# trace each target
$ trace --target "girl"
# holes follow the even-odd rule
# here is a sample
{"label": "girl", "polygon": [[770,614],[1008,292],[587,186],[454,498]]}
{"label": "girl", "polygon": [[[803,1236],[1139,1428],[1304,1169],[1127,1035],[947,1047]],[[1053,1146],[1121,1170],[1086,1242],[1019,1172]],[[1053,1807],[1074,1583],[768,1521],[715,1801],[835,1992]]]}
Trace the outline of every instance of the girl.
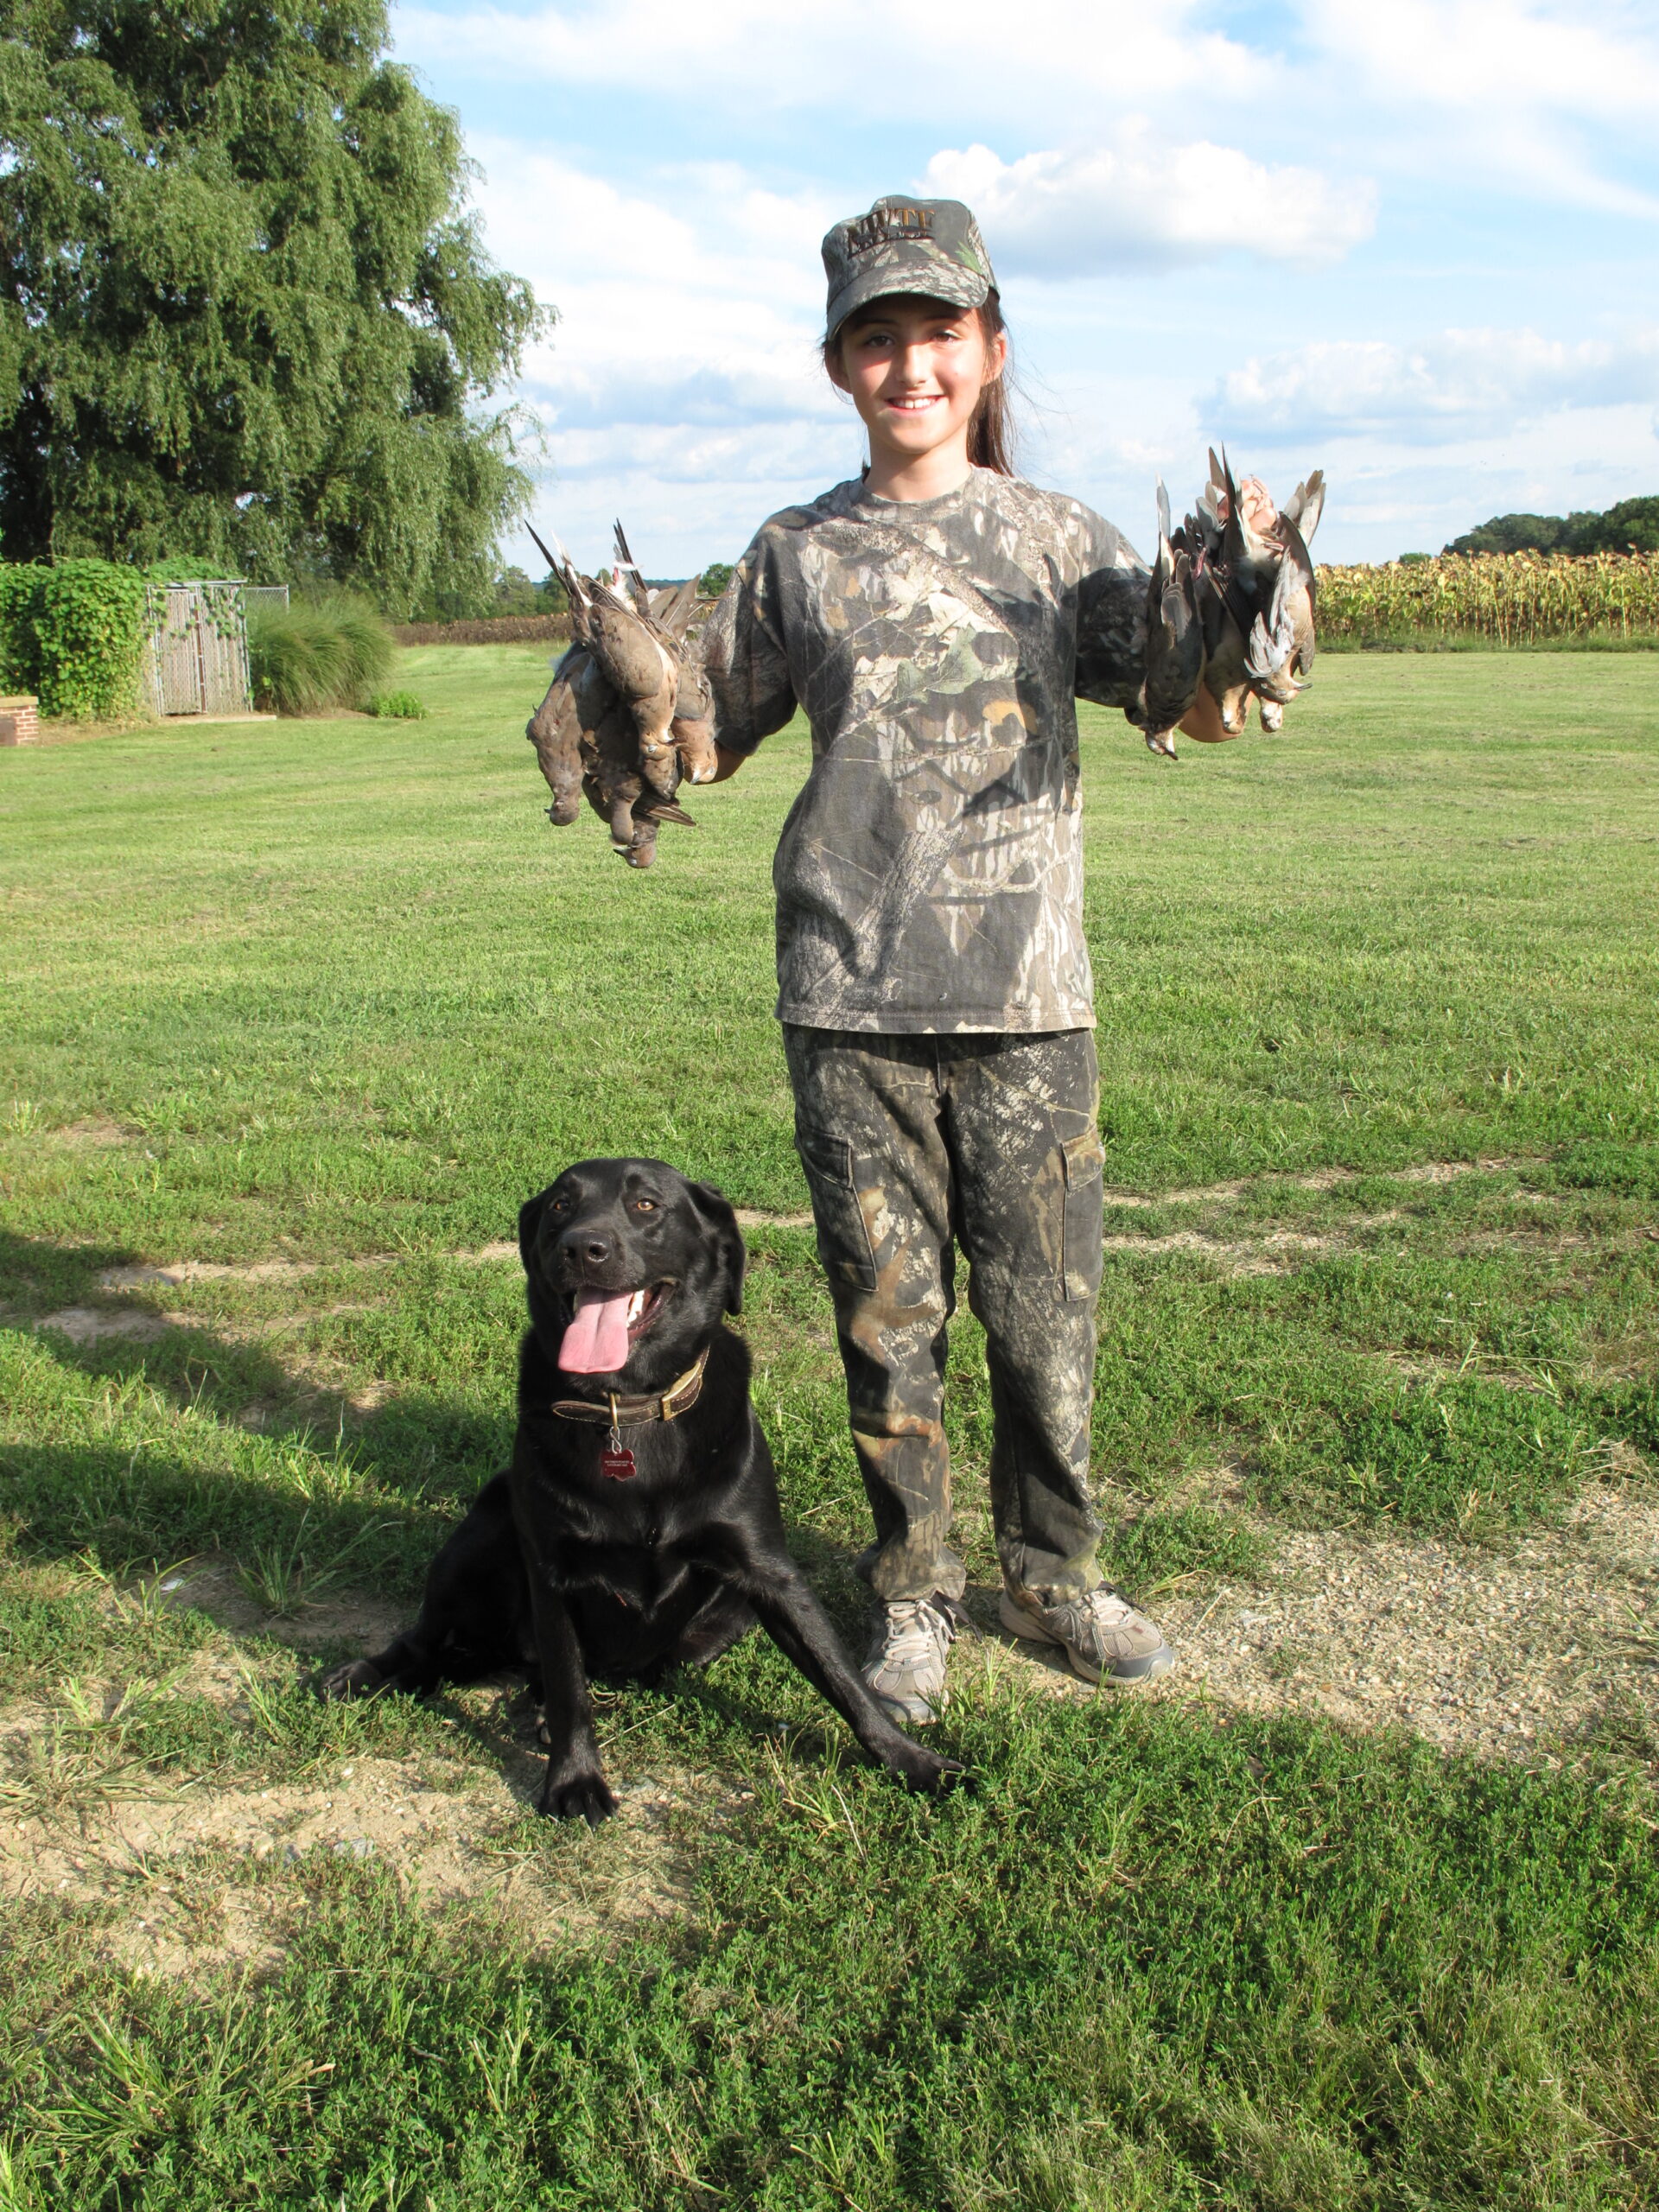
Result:
{"label": "girl", "polygon": [[[868,430],[866,474],[765,524],[710,622],[706,649],[724,776],[802,708],[812,728],[813,768],[783,829],[775,863],[779,999],[796,1122],[847,1378],[853,1440],[874,1518],[874,1541],[858,1562],[879,1600],[865,1678],[897,1718],[925,1724],[944,1701],[946,1654],[963,1616],[964,1567],[949,1547],[950,1485],[941,1395],[957,1249],[969,1263],[969,1301],[986,1329],[994,1419],[990,1483],[1007,1630],[1063,1649],[1079,1675],[1118,1684],[1148,1680],[1174,1662],[1157,1627],[1103,1581],[1087,1481],[1103,1198],[1091,977],[1083,926],[1077,696],[1145,718],[1147,571],[1114,528],[1071,499],[1037,490],[1012,474],[1003,376],[1008,352],[993,272],[975,219],[960,203],[887,199],[828,233],[825,366]],[[1182,724],[1199,738],[1224,734],[1207,692]]]}

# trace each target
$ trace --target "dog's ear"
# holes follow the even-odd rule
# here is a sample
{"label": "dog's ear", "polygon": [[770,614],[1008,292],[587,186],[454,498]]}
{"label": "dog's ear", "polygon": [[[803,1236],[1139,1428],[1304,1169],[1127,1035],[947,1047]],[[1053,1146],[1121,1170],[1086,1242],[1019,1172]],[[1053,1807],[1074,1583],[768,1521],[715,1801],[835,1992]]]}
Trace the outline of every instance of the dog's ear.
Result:
{"label": "dog's ear", "polygon": [[518,1222],[518,1243],[522,1261],[527,1274],[531,1271],[531,1255],[543,1217],[550,1196],[551,1185],[524,1202],[519,1211]]}
{"label": "dog's ear", "polygon": [[709,1222],[720,1243],[725,1272],[724,1312],[735,1315],[741,1313],[744,1282],[747,1262],[747,1249],[731,1204],[714,1185],[703,1182],[690,1182],[687,1187],[700,1214]]}

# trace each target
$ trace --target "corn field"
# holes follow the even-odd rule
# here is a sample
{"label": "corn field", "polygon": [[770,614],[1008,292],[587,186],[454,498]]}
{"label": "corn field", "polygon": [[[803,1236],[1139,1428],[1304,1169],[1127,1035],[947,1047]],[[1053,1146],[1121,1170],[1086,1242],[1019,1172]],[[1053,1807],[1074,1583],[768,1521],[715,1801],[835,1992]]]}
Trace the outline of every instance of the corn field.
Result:
{"label": "corn field", "polygon": [[1322,645],[1437,638],[1481,638],[1498,645],[1524,645],[1592,638],[1633,639],[1659,635],[1659,555],[1636,553],[1573,556],[1511,555],[1442,556],[1430,560],[1380,566],[1322,567],[1319,569],[1318,631]]}

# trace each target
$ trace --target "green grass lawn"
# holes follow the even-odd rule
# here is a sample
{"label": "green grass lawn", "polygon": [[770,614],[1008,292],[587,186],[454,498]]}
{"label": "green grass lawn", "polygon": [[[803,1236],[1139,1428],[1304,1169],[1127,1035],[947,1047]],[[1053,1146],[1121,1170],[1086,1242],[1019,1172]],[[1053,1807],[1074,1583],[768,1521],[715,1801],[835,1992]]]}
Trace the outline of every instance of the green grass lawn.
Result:
{"label": "green grass lawn", "polygon": [[[940,1732],[978,1785],[937,1808],[899,1797],[767,1648],[751,1643],[671,1694],[607,1698],[601,1715],[613,1772],[712,1777],[716,1792],[673,1815],[683,1893],[659,1922],[576,1909],[630,1864],[625,1822],[592,1840],[521,1819],[499,1847],[574,1908],[550,1948],[482,1912],[423,1906],[387,1869],[317,1849],[272,1865],[204,1850],[186,1871],[137,1864],[122,1899],[30,1896],[7,1904],[0,2034],[0,2206],[909,2209],[1174,2212],[1174,2208],[1614,2207],[1659,2202],[1659,1880],[1653,1743],[1607,1742],[1497,1768],[1306,1719],[1235,1718],[1197,1702],[1062,1701],[976,1675]],[[0,756],[6,1022],[0,1043],[0,1694],[33,1725],[13,1740],[0,1805],[66,1853],[130,1789],[330,1789],[359,1760],[413,1751],[459,1787],[501,1756],[478,1703],[320,1709],[280,1618],[346,1589],[411,1597],[431,1547],[505,1447],[521,1291],[512,1261],[479,1256],[565,1160],[594,1151],[658,1153],[759,1210],[804,1207],[772,1001],[770,852],[807,760],[804,731],[777,738],[637,875],[616,862],[595,820],[554,833],[522,725],[546,677],[533,648],[422,648],[401,661],[431,719],[162,729]],[[1378,1527],[1497,1547],[1549,1522],[1612,1462],[1647,1480],[1659,1455],[1655,1351],[1659,696],[1646,656],[1348,656],[1325,660],[1287,735],[1156,763],[1122,720],[1085,709],[1085,784],[1113,1255],[1103,1295],[1096,1453],[1113,1571],[1142,1595],[1250,1572],[1288,1525]],[[809,1233],[757,1229],[747,1329],[795,1541],[851,1637],[863,1518]],[[282,1934],[258,1972],[138,1973],[109,1939],[155,1890],[211,1924],[240,1897]],[[975,1329],[963,1315],[950,1380],[962,1539],[980,1585],[995,1572],[983,1475],[989,1415]],[[154,1569],[221,1555],[264,1612],[238,1626],[158,1601]],[[111,1290],[110,1272],[190,1262],[226,1270]],[[244,1670],[235,1698],[200,1686],[212,1661]]]}

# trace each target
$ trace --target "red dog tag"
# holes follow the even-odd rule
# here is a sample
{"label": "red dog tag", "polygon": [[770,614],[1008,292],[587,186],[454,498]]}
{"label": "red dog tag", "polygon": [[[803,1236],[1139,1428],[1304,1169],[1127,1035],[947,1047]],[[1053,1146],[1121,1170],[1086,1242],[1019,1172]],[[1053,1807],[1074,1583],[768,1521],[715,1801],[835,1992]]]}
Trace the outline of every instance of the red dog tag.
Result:
{"label": "red dog tag", "polygon": [[600,1464],[601,1473],[607,1478],[619,1480],[632,1478],[637,1473],[635,1457],[631,1449],[618,1444],[602,1450]]}

